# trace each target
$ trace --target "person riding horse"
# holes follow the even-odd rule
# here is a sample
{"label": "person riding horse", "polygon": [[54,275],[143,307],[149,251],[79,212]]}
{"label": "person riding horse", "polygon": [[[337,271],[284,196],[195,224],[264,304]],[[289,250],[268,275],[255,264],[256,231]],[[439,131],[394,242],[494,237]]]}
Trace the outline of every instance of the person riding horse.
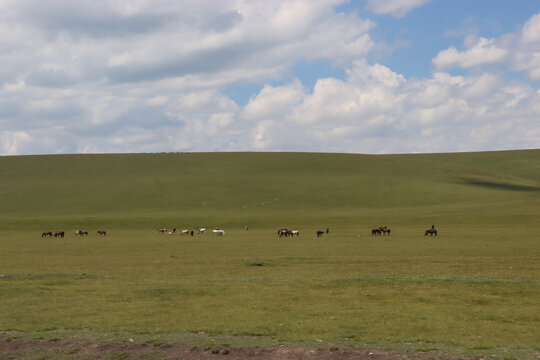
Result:
{"label": "person riding horse", "polygon": [[433,224],[431,228],[432,229],[428,229],[425,231],[425,235],[426,237],[429,233],[430,236],[436,235],[434,236],[437,236],[437,231],[434,226]]}

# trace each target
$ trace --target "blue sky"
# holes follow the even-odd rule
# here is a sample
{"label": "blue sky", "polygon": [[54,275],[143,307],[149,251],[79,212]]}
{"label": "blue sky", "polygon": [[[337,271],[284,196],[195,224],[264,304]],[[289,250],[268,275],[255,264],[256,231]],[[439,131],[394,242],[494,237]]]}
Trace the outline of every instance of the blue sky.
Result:
{"label": "blue sky", "polygon": [[11,0],[0,2],[0,155],[188,151],[298,151],[361,153],[416,153],[540,148],[540,3],[536,1],[465,0],[294,0],[269,2],[265,0],[211,0],[155,1],[55,0],[48,2],[33,0]]}
{"label": "blue sky", "polygon": [[[372,33],[374,39],[391,44],[404,44],[386,58],[378,59],[381,63],[406,76],[427,77],[432,70],[431,60],[440,51],[453,45],[459,47],[465,36],[474,35],[491,38],[514,32],[530,18],[532,14],[540,12],[540,2],[521,0],[514,1],[496,0],[485,0],[469,1],[465,0],[447,1],[438,1],[430,2],[418,8],[412,10],[405,16],[400,18],[384,15],[370,16],[378,25]],[[351,6],[355,5],[361,8],[361,2],[350,2]]]}

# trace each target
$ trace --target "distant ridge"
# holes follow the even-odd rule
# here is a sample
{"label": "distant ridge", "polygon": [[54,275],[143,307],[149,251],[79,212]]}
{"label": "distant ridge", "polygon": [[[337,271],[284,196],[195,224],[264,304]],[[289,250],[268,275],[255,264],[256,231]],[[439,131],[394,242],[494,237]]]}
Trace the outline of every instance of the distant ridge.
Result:
{"label": "distant ridge", "polygon": [[403,211],[423,216],[438,208],[441,213],[453,212],[462,207],[539,202],[540,192],[540,150],[526,150],[462,153],[378,155],[318,153],[260,152],[108,154],[16,156],[0,157],[0,229],[22,226],[38,226],[53,217],[70,224],[86,218],[88,222],[109,222],[113,226],[146,226],[158,218],[183,218],[190,222],[208,218],[241,224],[246,221],[265,222],[261,218],[286,217],[290,214],[303,214],[306,224],[330,216],[338,223],[351,218],[373,216],[374,212],[399,213]]}

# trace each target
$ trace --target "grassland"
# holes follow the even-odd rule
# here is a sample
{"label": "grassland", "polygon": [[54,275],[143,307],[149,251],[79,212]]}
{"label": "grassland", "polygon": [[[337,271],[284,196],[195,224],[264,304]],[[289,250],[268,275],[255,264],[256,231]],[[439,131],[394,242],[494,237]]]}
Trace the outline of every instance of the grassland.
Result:
{"label": "grassland", "polygon": [[[395,349],[406,345],[421,351],[436,349],[449,352],[494,354],[509,358],[537,358],[540,335],[540,150],[522,151],[451,154],[374,156],[333,154],[243,153],[28,156],[0,158],[0,330],[20,334],[75,333],[106,334],[151,334],[165,338],[188,334],[231,337],[240,343],[254,337],[261,342],[329,342],[355,347],[372,346]],[[194,229],[199,226],[224,228],[225,237],[161,235],[154,230],[160,227]],[[392,229],[391,237],[372,237],[369,230],[384,223]],[[298,228],[300,237],[277,238],[276,228]],[[40,238],[44,231],[66,230],[66,238]],[[438,237],[424,237],[424,230],[434,224],[440,232]],[[77,228],[91,231],[89,237],[74,237]],[[316,239],[315,230],[329,227],[330,233]],[[99,237],[94,233],[102,228],[108,231],[107,237]]]}

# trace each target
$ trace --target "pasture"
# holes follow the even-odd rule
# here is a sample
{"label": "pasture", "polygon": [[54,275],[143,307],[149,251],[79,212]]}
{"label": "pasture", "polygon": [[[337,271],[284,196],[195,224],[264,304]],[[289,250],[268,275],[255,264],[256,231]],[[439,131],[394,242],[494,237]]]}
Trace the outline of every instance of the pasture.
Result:
{"label": "pasture", "polygon": [[[537,358],[539,353],[540,293],[540,150],[459,154],[369,156],[363,155],[262,153],[87,155],[0,157],[0,331],[19,336],[77,336],[82,333],[98,338],[102,335],[142,339],[146,336],[190,343],[199,335],[209,341],[223,336],[232,344],[274,345],[292,343],[351,347],[475,354],[505,358]],[[156,228],[196,229],[200,227],[225,229],[225,236],[160,234]],[[383,224],[392,229],[391,236],[372,236],[370,230]],[[280,228],[299,229],[299,237],[279,237],[275,231]],[[65,238],[41,237],[43,231],[65,230]],[[423,235],[434,223],[439,236]],[[89,236],[75,236],[75,230],[88,229]],[[331,229],[318,238],[315,231]],[[106,237],[95,233],[106,228]]]}

